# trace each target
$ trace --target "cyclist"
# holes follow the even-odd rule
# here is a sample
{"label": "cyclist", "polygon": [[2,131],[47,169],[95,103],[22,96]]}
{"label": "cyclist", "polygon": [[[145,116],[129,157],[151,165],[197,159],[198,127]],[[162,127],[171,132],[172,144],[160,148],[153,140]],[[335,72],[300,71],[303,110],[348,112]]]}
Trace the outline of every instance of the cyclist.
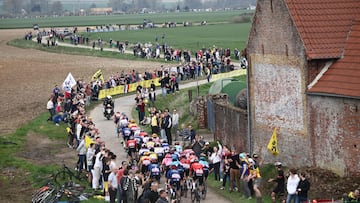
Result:
{"label": "cyclist", "polygon": [[133,159],[135,159],[135,156],[137,144],[136,140],[132,137],[134,136],[130,136],[128,142],[127,140],[126,147],[128,152],[129,162]]}
{"label": "cyclist", "polygon": [[155,145],[155,143],[152,138],[149,138],[147,143],[146,144],[149,149],[154,147]]}
{"label": "cyclist", "polygon": [[163,141],[162,139],[162,144],[161,145],[163,148],[165,153],[168,153],[170,150],[169,144],[168,144],[166,139],[164,139]]}
{"label": "cyclist", "polygon": [[170,153],[167,153],[162,161],[162,165],[161,163],[163,170],[164,172],[165,170],[166,175],[169,170],[169,168],[172,162],[172,158]]}
{"label": "cyclist", "polygon": [[143,156],[145,152],[149,152],[149,150],[146,145],[147,144],[142,144],[140,149],[138,153],[140,155],[138,156]]}
{"label": "cyclist", "polygon": [[175,146],[175,151],[180,154],[182,153],[183,149],[179,142],[177,141],[176,140],[175,144],[174,148]]}
{"label": "cyclist", "polygon": [[161,163],[164,157],[165,151],[164,153],[164,148],[159,144],[161,143],[156,143],[154,147],[154,151],[158,156],[158,161]]}
{"label": "cyclist", "polygon": [[201,194],[203,190],[204,178],[204,174],[203,165],[199,163],[198,159],[194,159],[191,165],[190,166],[190,177],[192,177],[195,182],[198,181],[198,187],[200,194]]}
{"label": "cyclist", "polygon": [[[176,190],[171,192],[176,192],[176,196],[179,200],[181,196],[180,193],[180,183],[181,177],[180,173],[177,168],[177,165],[172,163],[171,168],[167,173],[166,175],[167,181],[168,185],[169,183],[170,189]],[[174,198],[173,193],[171,193],[171,197]]]}
{"label": "cyclist", "polygon": [[151,164],[148,167],[149,174],[150,178],[156,180],[158,182],[160,182],[161,173],[161,169],[159,163],[158,165],[157,159],[152,158],[151,160]]}
{"label": "cyclist", "polygon": [[151,154],[148,152],[144,152],[143,156],[140,158],[139,163],[139,167],[142,174],[145,175],[148,170],[148,166],[151,164],[151,160],[149,156]]}
{"label": "cyclist", "polygon": [[204,154],[200,154],[202,155],[200,158],[199,163],[203,166],[204,176],[204,180],[206,181],[209,174],[209,164],[207,160],[206,159]]}

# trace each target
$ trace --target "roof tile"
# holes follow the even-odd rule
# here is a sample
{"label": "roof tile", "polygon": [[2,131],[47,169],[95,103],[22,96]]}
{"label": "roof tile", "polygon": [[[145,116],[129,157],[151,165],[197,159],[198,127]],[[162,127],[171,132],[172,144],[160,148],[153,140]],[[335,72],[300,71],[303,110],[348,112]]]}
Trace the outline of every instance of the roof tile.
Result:
{"label": "roof tile", "polygon": [[[343,57],[330,66],[329,68],[319,80],[308,92],[317,93],[323,93],[360,98],[360,17],[358,20],[354,20],[351,25],[349,34],[348,39],[344,42],[346,44]],[[336,54],[337,48],[333,48],[332,50],[325,50],[325,53],[319,50],[309,57],[312,58]]]}
{"label": "roof tile", "polygon": [[318,1],[310,0],[285,0],[293,20],[304,42],[306,52],[309,59],[338,58],[342,56],[343,51],[350,28],[354,19],[360,18],[360,0],[316,0]]}

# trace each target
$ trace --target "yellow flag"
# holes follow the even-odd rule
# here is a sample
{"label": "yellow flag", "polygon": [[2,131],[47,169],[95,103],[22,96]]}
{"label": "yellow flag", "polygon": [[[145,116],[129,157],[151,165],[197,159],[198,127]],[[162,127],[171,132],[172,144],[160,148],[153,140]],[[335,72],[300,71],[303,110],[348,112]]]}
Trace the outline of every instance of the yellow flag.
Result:
{"label": "yellow flag", "polygon": [[89,147],[91,143],[96,143],[87,135],[85,135],[85,145],[87,149]]}
{"label": "yellow flag", "polygon": [[102,70],[100,69],[95,73],[94,74],[92,77],[93,81],[94,80],[100,79],[103,83],[104,82],[104,78],[102,72]]}
{"label": "yellow flag", "polygon": [[274,155],[278,155],[279,154],[278,147],[277,136],[277,132],[276,128],[275,128],[267,146],[268,150]]}

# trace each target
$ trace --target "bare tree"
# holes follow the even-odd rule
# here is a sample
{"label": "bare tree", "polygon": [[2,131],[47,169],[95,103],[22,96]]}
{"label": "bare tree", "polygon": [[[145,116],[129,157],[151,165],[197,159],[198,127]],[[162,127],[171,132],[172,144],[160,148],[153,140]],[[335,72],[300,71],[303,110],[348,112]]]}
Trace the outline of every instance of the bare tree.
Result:
{"label": "bare tree", "polygon": [[190,9],[197,9],[202,8],[203,5],[201,0],[184,0],[185,7],[188,7]]}
{"label": "bare tree", "polygon": [[24,2],[22,1],[24,0],[5,0],[3,4],[6,10],[11,14],[16,15],[21,13],[21,9],[23,9]]}
{"label": "bare tree", "polygon": [[124,10],[122,9],[124,2],[124,0],[109,0],[108,5],[108,6],[113,8],[113,10],[118,10],[116,11]]}
{"label": "bare tree", "polygon": [[53,2],[51,9],[52,13],[54,14],[61,15],[63,11],[63,6],[61,2],[60,1],[57,1]]}

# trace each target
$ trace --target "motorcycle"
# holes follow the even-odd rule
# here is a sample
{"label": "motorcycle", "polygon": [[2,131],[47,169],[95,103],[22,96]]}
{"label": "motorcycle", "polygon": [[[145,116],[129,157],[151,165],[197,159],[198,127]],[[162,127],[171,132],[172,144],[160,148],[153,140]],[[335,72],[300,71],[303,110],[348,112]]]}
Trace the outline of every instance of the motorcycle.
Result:
{"label": "motorcycle", "polygon": [[106,116],[107,120],[111,120],[109,119],[114,115],[114,111],[112,106],[109,104],[105,107],[104,116],[105,118]]}

